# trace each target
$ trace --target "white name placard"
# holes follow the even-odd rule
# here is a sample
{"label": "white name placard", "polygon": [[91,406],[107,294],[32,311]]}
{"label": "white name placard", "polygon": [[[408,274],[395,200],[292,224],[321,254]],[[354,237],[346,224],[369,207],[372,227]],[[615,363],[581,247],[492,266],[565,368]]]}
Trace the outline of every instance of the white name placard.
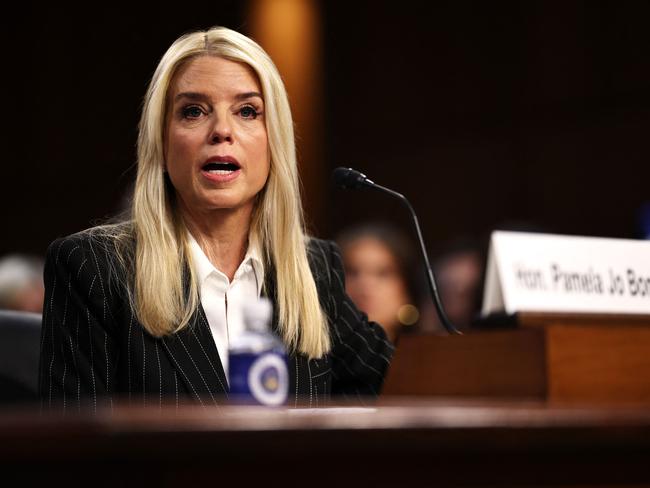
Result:
{"label": "white name placard", "polygon": [[483,315],[504,311],[510,314],[521,311],[598,313],[650,314],[650,241],[554,235],[496,231],[492,234],[488,259],[483,306]]}

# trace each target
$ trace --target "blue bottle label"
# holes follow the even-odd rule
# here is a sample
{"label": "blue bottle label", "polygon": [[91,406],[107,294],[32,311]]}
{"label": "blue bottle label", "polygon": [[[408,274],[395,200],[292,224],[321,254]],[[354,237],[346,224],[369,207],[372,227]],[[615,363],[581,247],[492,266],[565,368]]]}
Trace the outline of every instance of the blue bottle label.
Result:
{"label": "blue bottle label", "polygon": [[231,353],[229,357],[230,381],[230,392],[234,400],[246,403],[254,403],[262,405],[275,406],[283,405],[287,400],[289,383],[287,362],[285,355],[274,351],[270,351],[259,354],[245,352],[237,353]]}

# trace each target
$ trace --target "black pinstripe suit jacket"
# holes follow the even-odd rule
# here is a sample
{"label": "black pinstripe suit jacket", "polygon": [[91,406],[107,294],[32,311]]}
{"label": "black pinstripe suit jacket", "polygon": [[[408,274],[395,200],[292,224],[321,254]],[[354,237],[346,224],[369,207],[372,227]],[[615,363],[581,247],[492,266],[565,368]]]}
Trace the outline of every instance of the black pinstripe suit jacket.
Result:
{"label": "black pinstripe suit jacket", "polygon": [[[108,271],[115,268],[111,241],[90,230],[57,240],[48,249],[45,271],[46,292],[43,319],[39,376],[40,395],[44,404],[62,406],[66,409],[76,409],[88,403],[92,406],[123,399],[142,404],[159,404],[190,399],[201,405],[214,405],[228,400],[228,385],[202,306],[197,309],[189,326],[176,334],[160,339],[149,335],[137,320],[118,282]],[[381,327],[367,321],[365,314],[359,312],[344,291],[344,275],[341,257],[335,244],[312,238],[308,250],[311,270],[315,279],[322,307],[328,318],[332,343],[331,352],[323,358],[310,360],[302,354],[290,355],[290,399],[293,404],[316,406],[325,404],[331,395],[367,397],[378,394],[393,351]],[[265,290],[272,299],[275,293],[274,271],[268,270]]]}

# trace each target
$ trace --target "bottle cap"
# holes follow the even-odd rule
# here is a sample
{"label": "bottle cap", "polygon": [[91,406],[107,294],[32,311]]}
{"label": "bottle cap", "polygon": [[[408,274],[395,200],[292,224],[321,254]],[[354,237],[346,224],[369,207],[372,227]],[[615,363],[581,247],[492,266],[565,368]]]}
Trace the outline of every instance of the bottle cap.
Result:
{"label": "bottle cap", "polygon": [[244,305],[243,310],[243,316],[245,325],[247,329],[259,332],[265,332],[269,330],[272,317],[272,302],[266,297],[261,297],[257,300],[254,300]]}

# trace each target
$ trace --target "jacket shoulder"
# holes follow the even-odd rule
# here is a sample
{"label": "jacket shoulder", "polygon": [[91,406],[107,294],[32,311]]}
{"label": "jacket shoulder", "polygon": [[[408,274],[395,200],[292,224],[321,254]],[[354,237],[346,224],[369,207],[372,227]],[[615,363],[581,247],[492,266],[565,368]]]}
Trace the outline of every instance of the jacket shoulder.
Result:
{"label": "jacket shoulder", "polygon": [[115,254],[118,241],[128,243],[134,239],[128,237],[132,234],[129,223],[93,227],[73,234],[58,238],[51,243],[48,247],[47,254],[48,258],[74,253],[78,249],[83,254],[90,252],[102,254]]}
{"label": "jacket shoulder", "polygon": [[334,241],[321,239],[310,237],[307,242],[307,254],[310,265],[313,271],[321,269],[324,267],[331,268],[337,268],[341,267],[341,255],[338,246]]}
{"label": "jacket shoulder", "polygon": [[332,265],[342,257],[338,246],[334,241],[315,238],[309,236],[307,244],[307,254],[310,262],[319,262],[319,264],[326,262]]}
{"label": "jacket shoulder", "polygon": [[132,258],[135,247],[127,227],[105,226],[95,227],[63,237],[57,239],[49,245],[46,257],[45,274],[46,283],[52,280],[54,273],[70,276],[82,282],[92,280],[95,276],[107,287],[105,291],[122,290],[124,284],[130,275],[129,269],[132,269]]}
{"label": "jacket shoulder", "polygon": [[344,287],[344,269],[343,260],[338,245],[333,241],[314,238],[310,238],[307,247],[307,253],[311,270],[320,293],[326,293],[333,288],[340,288]]}

